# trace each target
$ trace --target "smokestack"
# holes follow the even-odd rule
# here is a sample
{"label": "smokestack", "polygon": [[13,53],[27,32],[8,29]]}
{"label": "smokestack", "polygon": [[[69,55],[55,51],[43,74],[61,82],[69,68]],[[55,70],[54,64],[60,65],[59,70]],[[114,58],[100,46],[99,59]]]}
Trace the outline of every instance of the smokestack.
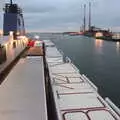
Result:
{"label": "smokestack", "polygon": [[85,33],[86,27],[86,4],[84,4],[84,20],[83,29]]}
{"label": "smokestack", "polygon": [[91,2],[89,2],[89,26],[88,27],[90,31],[91,25]]}

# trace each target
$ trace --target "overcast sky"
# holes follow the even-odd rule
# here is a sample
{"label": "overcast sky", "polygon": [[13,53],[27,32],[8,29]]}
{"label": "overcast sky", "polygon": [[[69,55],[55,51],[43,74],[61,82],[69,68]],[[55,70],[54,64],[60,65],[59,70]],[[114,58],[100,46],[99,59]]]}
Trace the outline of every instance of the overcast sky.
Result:
{"label": "overcast sky", "polygon": [[[47,31],[58,31],[56,32],[63,31],[78,31],[83,22],[83,5],[86,4],[88,9],[88,5],[89,1],[93,2],[92,3],[92,24],[97,26],[98,27],[103,27],[108,28],[106,27],[112,28],[115,30],[119,30],[120,32],[119,26],[120,28],[120,0],[16,0],[12,0],[16,3],[20,3],[19,4],[23,9],[24,13],[25,25],[27,29],[27,30],[38,31],[46,32]],[[0,25],[2,29],[2,17],[0,17]],[[0,0],[2,4],[3,3],[3,1],[7,1],[6,2],[9,0],[4,0]]]}

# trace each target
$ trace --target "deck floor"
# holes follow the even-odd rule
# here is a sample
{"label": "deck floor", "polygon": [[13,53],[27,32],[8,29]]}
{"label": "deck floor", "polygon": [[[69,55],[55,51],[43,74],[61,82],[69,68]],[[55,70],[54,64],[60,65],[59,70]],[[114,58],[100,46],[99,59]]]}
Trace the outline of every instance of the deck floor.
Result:
{"label": "deck floor", "polygon": [[46,102],[44,77],[43,60],[42,56],[38,56],[40,57],[34,57],[24,58],[20,59],[16,66],[13,69],[4,81],[0,87],[0,120],[47,120]]}

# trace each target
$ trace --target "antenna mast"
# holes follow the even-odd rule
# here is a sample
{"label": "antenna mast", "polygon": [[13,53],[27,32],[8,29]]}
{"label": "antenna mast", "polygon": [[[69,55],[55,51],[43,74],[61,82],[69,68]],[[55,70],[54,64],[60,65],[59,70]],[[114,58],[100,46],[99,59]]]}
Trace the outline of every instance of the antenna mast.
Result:
{"label": "antenna mast", "polygon": [[91,2],[89,2],[89,27],[88,25],[90,31],[91,27]]}
{"label": "antenna mast", "polygon": [[83,29],[85,33],[86,27],[86,4],[84,4],[84,16],[83,21],[84,19],[83,23],[84,21]]}

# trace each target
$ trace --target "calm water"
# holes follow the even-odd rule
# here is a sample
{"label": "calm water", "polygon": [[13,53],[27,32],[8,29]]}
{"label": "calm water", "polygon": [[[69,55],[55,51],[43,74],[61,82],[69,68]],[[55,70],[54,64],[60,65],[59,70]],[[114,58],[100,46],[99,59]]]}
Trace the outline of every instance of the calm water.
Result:
{"label": "calm water", "polygon": [[120,107],[120,43],[118,42],[112,42],[101,40],[96,40],[92,38],[89,38],[81,36],[66,36],[61,35],[41,34],[41,38],[46,39],[50,39],[55,43],[58,48],[62,49],[65,54],[66,55],[70,57],[75,65],[80,69],[81,73],[83,73],[88,76],[93,83],[99,88],[99,92],[103,97],[108,96],[114,103]]}

